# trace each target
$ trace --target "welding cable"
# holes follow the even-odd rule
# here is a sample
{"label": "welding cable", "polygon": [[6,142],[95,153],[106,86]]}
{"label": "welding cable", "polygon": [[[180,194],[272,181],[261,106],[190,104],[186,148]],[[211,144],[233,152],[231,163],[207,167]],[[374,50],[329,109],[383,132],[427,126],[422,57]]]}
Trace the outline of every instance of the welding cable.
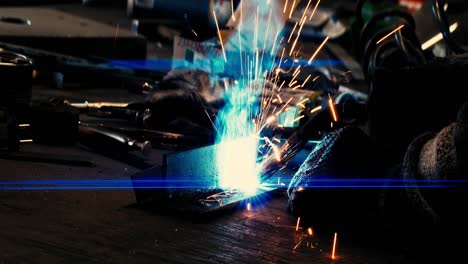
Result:
{"label": "welding cable", "polygon": [[462,47],[454,40],[450,31],[450,27],[448,19],[447,14],[444,8],[444,4],[442,0],[433,0],[432,8],[433,14],[437,22],[440,31],[444,39],[446,44],[449,48],[452,51],[456,54],[460,54],[468,52],[464,47]]}
{"label": "welding cable", "polygon": [[[397,31],[395,34],[395,38],[396,42],[401,50],[404,52],[409,60],[414,59],[410,62],[414,64],[421,63],[426,63],[426,59],[423,54],[421,48],[416,48],[413,43],[404,38],[404,37],[401,31]],[[416,55],[416,58],[412,57],[412,55]]]}
{"label": "welding cable", "polygon": [[412,42],[407,39],[403,37],[400,40],[397,32],[395,38],[387,40],[385,42],[378,45],[375,48],[365,61],[363,59],[363,69],[365,69],[369,80],[373,80],[375,70],[380,64],[385,63],[386,59],[394,55],[399,52],[402,54],[408,65],[424,64],[426,61],[424,56],[421,51],[416,48]]}
{"label": "welding cable", "polygon": [[[365,48],[368,40],[375,36],[375,28],[379,27],[379,23],[389,21],[393,21],[392,24],[397,25],[406,24],[405,27],[409,27],[414,30],[415,26],[415,22],[413,17],[409,13],[399,10],[391,9],[387,9],[378,13],[371,17],[368,21],[364,23],[359,37],[360,43],[359,51],[363,52],[359,54],[365,53],[363,51]],[[410,37],[417,39],[415,35]]]}
{"label": "welding cable", "polygon": [[[402,64],[409,65],[421,63],[425,63],[425,58],[420,48],[420,42],[415,33],[415,22],[413,18],[409,13],[395,9],[387,9],[374,15],[366,22],[365,22],[359,35],[358,50],[358,55],[361,59],[361,64],[365,75],[368,80],[372,81],[374,71],[376,67],[384,65],[388,58],[399,56],[402,58]],[[382,42],[378,41],[399,26],[403,26],[399,31],[394,34],[395,36],[387,39]],[[382,28],[381,23],[387,24],[387,26]]]}

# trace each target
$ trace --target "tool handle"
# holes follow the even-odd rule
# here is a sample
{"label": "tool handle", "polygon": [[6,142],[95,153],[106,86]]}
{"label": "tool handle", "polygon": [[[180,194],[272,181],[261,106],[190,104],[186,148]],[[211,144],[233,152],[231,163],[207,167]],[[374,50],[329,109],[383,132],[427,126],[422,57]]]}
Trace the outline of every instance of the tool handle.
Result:
{"label": "tool handle", "polygon": [[116,151],[121,152],[138,151],[145,155],[149,154],[152,148],[150,141],[145,141],[141,142],[135,139],[133,139],[119,133],[102,128],[95,127],[81,123],[80,128],[80,142],[92,148],[99,149],[103,151],[111,153]]}

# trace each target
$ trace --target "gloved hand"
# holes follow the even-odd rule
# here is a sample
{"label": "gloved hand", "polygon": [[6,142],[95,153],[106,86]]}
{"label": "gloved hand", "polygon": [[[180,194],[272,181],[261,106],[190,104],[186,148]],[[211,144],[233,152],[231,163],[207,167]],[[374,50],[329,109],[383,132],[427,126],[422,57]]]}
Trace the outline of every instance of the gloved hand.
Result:
{"label": "gloved hand", "polygon": [[[468,172],[467,167],[468,155],[468,101],[461,108],[458,114],[457,121],[444,128],[436,134],[426,133],[421,135],[412,141],[406,153],[402,167],[401,176],[405,179],[416,179],[425,180],[429,182],[436,180],[460,180],[465,178]],[[421,221],[431,224],[438,224],[442,222],[449,222],[458,221],[464,218],[465,213],[461,210],[459,202],[467,199],[468,195],[466,188],[462,185],[455,188],[431,189],[407,188],[407,194],[410,202],[416,213],[419,213]]]}
{"label": "gloved hand", "polygon": [[[378,202],[378,190],[365,189],[319,188],[325,184],[315,181],[319,179],[347,179],[374,178],[379,176],[378,169],[378,164],[371,140],[364,132],[357,128],[346,127],[335,131],[327,136],[322,141],[309,155],[294,176],[288,188],[289,201],[288,206],[293,215],[300,217],[302,223],[318,226],[322,229],[329,228],[334,229],[338,228],[353,230],[358,225],[369,223],[366,219],[372,214],[376,214]],[[329,182],[324,185],[337,185],[338,183]]]}

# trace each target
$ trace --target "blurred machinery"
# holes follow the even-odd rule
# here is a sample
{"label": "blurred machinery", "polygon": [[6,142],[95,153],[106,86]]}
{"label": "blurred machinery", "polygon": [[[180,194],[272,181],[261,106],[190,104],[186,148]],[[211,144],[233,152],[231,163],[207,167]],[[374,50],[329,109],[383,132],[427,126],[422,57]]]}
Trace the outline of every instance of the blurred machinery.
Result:
{"label": "blurred machinery", "polygon": [[131,17],[140,21],[139,24],[148,23],[152,20],[158,19],[158,23],[163,23],[164,19],[168,20],[177,21],[188,31],[192,32],[192,29],[200,37],[211,37],[216,35],[216,27],[213,15],[215,12],[220,26],[226,25],[228,21],[232,16],[232,12],[236,9],[239,2],[238,0],[231,0],[227,1],[219,0],[204,0],[198,1],[194,5],[194,1],[186,0],[179,1],[159,0],[127,0],[127,14]]}

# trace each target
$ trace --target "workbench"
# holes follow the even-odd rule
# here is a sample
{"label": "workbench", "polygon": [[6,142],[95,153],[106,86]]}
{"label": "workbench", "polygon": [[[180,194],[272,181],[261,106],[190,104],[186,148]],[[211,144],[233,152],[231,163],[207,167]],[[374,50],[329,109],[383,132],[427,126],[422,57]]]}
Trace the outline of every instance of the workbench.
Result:
{"label": "workbench", "polygon": [[[286,208],[287,198],[285,192],[275,195],[261,206],[253,206],[249,212],[246,208],[239,208],[206,218],[200,218],[141,209],[136,205],[133,189],[125,190],[0,191],[0,213],[2,217],[0,232],[0,244],[2,248],[0,255],[0,263],[333,263],[330,257],[333,234],[324,234],[317,230],[312,238],[308,237],[294,250],[302,234],[308,232],[301,228],[296,232],[297,219],[288,214]],[[123,163],[74,147],[65,148],[36,146],[31,145],[22,149],[26,151],[42,151],[87,157],[96,167],[88,167],[61,165],[33,162],[0,160],[1,174],[1,181],[37,179],[126,179],[139,170]],[[343,234],[339,233],[337,253],[339,263],[388,263],[390,254],[357,247]],[[163,151],[155,151],[151,158],[155,165],[161,162]],[[308,239],[312,244],[315,248],[307,247]]]}

